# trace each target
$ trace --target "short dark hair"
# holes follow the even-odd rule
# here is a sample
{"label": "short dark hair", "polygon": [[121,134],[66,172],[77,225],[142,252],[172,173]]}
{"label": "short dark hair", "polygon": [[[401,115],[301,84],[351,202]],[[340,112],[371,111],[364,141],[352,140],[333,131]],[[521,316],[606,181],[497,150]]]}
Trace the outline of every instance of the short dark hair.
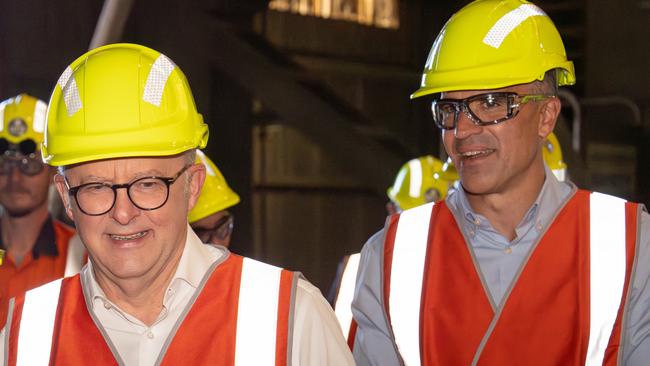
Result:
{"label": "short dark hair", "polygon": [[536,91],[541,94],[550,95],[557,95],[558,91],[557,80],[556,74],[558,69],[552,69],[545,72],[543,80],[539,80],[534,82],[534,87]]}

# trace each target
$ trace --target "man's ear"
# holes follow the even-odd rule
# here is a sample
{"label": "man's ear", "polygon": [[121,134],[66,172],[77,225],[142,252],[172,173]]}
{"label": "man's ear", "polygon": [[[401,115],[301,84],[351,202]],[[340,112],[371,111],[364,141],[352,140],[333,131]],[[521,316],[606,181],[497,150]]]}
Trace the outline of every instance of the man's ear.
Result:
{"label": "man's ear", "polygon": [[203,185],[205,180],[206,174],[205,166],[202,164],[194,164],[190,169],[189,193],[188,191],[189,198],[188,207],[188,211],[192,209],[196,203],[200,195],[201,191]]}
{"label": "man's ear", "polygon": [[561,103],[558,97],[550,98],[544,101],[542,106],[540,110],[540,116],[538,124],[538,134],[541,139],[545,140],[553,131],[561,110]]}
{"label": "man's ear", "polygon": [[59,173],[54,175],[54,183],[59,195],[64,205],[65,211],[67,215],[70,219],[74,221],[74,215],[71,208],[71,201],[65,181],[64,176]]}

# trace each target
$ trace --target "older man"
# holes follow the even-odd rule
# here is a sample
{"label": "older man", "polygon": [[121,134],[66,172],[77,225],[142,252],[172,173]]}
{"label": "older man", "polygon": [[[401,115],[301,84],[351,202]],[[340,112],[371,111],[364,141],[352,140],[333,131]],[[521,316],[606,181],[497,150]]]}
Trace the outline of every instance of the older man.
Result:
{"label": "older man", "polygon": [[554,128],[561,107],[556,87],[575,83],[573,64],[567,60],[561,38],[551,20],[540,8],[524,0],[481,0],[471,3],[450,18],[435,41],[425,67],[421,87],[412,97],[432,96],[433,122],[441,129],[444,145],[459,173],[462,187],[440,203],[421,206],[390,217],[384,230],[365,244],[352,309],[358,326],[354,352],[358,365],[647,365],[650,358],[650,293],[647,289],[650,277],[650,217],[642,206],[612,196],[580,190],[568,182],[559,182],[543,161],[543,144]]}
{"label": "older man", "polygon": [[61,76],[51,98],[43,154],[45,161],[61,169],[55,180],[59,192],[89,254],[89,262],[79,275],[42,286],[11,302],[5,356],[9,364],[46,364],[201,365],[344,365],[353,363],[331,309],[315,287],[294,273],[229,253],[224,247],[204,245],[188,225],[188,213],[197,200],[205,177],[205,165],[195,163],[195,149],[206,146],[209,130],[196,111],[192,95],[184,75],[167,57],[146,47],[128,44],[115,44],[92,50],[72,63]]}

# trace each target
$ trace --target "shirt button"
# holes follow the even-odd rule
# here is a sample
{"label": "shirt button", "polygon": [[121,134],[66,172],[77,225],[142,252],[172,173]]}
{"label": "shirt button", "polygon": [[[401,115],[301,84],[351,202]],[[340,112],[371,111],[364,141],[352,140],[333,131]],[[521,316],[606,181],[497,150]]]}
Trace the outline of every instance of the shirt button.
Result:
{"label": "shirt button", "polygon": [[153,332],[149,330],[146,334],[147,338],[152,339],[154,338],[154,336]]}
{"label": "shirt button", "polygon": [[474,230],[470,230],[469,232],[470,236],[474,237],[473,236],[475,235],[475,231]]}
{"label": "shirt button", "polygon": [[174,292],[175,292],[173,288],[168,288],[168,289],[167,291],[170,296],[174,294]]}
{"label": "shirt button", "polygon": [[512,252],[512,248],[509,247],[504,250],[506,254],[511,254]]}
{"label": "shirt button", "polygon": [[104,301],[104,303],[103,304],[105,309],[109,310],[113,307],[112,306],[108,301]]}
{"label": "shirt button", "polygon": [[536,226],[537,231],[541,231],[543,227],[543,225],[542,224],[538,222]]}
{"label": "shirt button", "polygon": [[481,220],[478,218],[477,218],[474,220],[474,224],[478,226],[481,224]]}

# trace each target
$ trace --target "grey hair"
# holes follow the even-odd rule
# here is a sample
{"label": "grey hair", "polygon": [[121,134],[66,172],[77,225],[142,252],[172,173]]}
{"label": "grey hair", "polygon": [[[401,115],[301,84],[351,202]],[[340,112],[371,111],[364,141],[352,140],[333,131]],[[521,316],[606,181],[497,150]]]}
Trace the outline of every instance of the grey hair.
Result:
{"label": "grey hair", "polygon": [[544,79],[533,82],[533,87],[536,92],[541,94],[550,95],[557,95],[558,91],[557,80],[557,73],[558,69],[552,69],[547,71],[544,75]]}

